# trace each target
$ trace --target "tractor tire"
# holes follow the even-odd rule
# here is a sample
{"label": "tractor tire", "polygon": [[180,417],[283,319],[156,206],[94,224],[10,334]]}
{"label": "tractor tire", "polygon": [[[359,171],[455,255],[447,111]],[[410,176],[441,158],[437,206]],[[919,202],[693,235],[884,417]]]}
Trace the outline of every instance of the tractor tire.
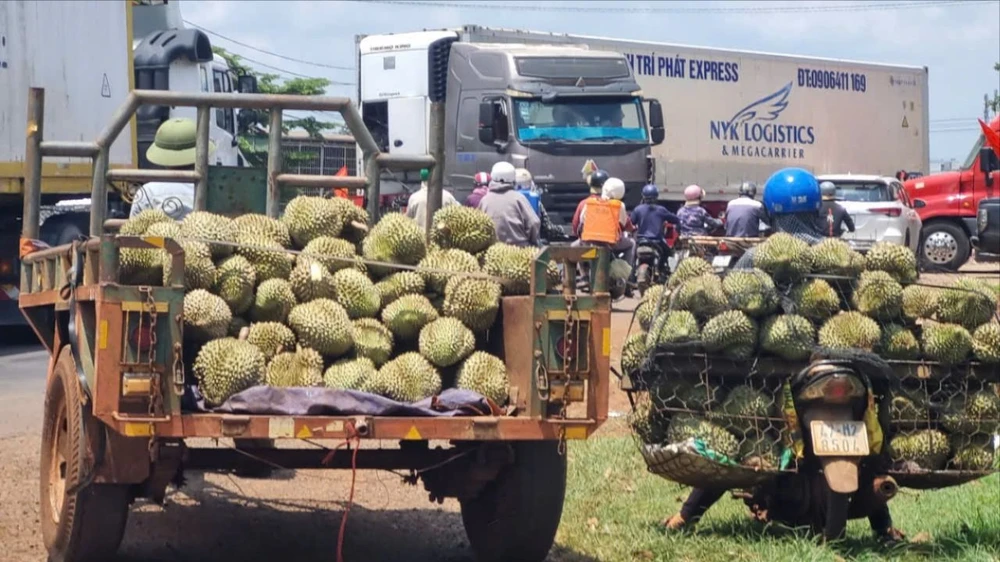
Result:
{"label": "tractor tire", "polygon": [[511,443],[514,450],[514,463],[502,470],[494,482],[487,484],[477,498],[461,501],[462,520],[472,549],[478,562],[501,562],[505,561],[542,562],[553,545],[561,517],[565,495],[567,466],[565,454],[560,455],[556,441],[521,441]]}
{"label": "tractor tire", "polygon": [[93,419],[89,405],[82,405],[80,386],[70,350],[64,346],[49,377],[45,400],[40,465],[41,530],[49,562],[104,562],[113,559],[123,537],[132,498],[129,485],[88,483],[98,441],[105,438],[103,425]]}

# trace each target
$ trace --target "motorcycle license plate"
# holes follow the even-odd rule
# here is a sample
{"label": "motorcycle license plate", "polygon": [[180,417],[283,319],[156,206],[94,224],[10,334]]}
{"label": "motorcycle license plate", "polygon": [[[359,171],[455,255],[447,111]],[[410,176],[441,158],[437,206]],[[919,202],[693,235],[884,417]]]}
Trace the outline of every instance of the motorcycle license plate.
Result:
{"label": "motorcycle license plate", "polygon": [[867,456],[869,452],[869,446],[865,424],[861,421],[825,421],[817,420],[810,423],[813,451],[816,456]]}
{"label": "motorcycle license plate", "polygon": [[715,267],[724,268],[728,266],[733,256],[725,255],[717,255],[713,257],[712,265]]}

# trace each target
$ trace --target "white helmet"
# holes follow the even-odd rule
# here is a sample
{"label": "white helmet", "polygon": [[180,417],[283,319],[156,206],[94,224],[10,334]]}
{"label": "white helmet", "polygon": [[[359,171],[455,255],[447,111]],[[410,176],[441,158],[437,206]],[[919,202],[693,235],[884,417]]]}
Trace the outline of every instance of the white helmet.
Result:
{"label": "white helmet", "polygon": [[611,177],[604,184],[602,188],[602,197],[606,199],[611,199],[620,200],[624,197],[625,191],[625,185],[619,178]]}
{"label": "white helmet", "polygon": [[515,184],[518,189],[531,189],[534,185],[533,178],[530,172],[524,168],[517,168],[515,171]]}
{"label": "white helmet", "polygon": [[515,182],[515,169],[513,165],[508,162],[498,162],[493,165],[490,175],[493,182],[513,185]]}

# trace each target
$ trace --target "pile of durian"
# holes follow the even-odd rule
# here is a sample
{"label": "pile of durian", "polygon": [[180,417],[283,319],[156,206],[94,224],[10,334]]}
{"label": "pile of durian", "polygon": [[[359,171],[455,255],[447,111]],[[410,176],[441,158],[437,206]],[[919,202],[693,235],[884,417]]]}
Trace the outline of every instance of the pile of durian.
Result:
{"label": "pile of durian", "polygon": [[[694,352],[740,360],[769,356],[804,363],[817,348],[870,352],[891,360],[919,360],[960,367],[971,361],[1000,364],[1000,323],[997,316],[997,289],[979,279],[960,279],[945,289],[916,284],[918,273],[915,255],[907,247],[879,242],[864,257],[839,239],[826,239],[813,246],[788,234],[777,233],[758,246],[752,254],[752,268],[728,270],[723,276],[715,273],[713,266],[699,256],[683,259],[665,285],[650,288],[635,311],[641,331],[628,337],[623,347],[621,365],[624,373],[636,373],[654,349],[673,349],[677,353]],[[932,469],[978,466],[993,459],[992,444],[987,448],[980,433],[996,431],[1000,425],[1000,397],[991,389],[978,392],[956,392],[949,410],[981,419],[974,432],[958,433],[927,415],[922,425],[900,433],[892,444],[900,461],[921,457],[917,464]],[[739,452],[733,446],[747,441],[739,428],[710,408],[703,386],[700,396],[674,408],[691,411],[705,436],[727,452]],[[633,426],[646,443],[661,442],[681,417],[664,415],[664,397],[650,389],[649,411],[633,411]],[[934,450],[933,463],[923,458],[926,443],[948,443],[948,451]],[[916,431],[936,431],[930,440],[919,435]],[[778,440],[777,432],[770,428],[770,443]],[[956,447],[955,443],[968,443],[969,447]],[[765,402],[775,404],[773,395]],[[970,446],[980,452],[968,453]]]}
{"label": "pile of durian", "polygon": [[[502,406],[508,399],[508,379],[503,359],[476,349],[477,337],[491,329],[497,319],[501,295],[527,294],[534,252],[497,242],[494,224],[484,212],[452,205],[434,214],[431,244],[416,222],[398,213],[388,214],[369,229],[367,213],[346,199],[299,196],[289,202],[280,220],[253,213],[233,218],[196,210],[177,223],[159,210],[147,210],[123,224],[120,235],[173,238],[185,251],[184,352],[194,357],[193,370],[200,392],[209,406],[220,405],[235,394],[259,384],[280,387],[324,387],[368,392],[409,404],[437,394],[453,379],[455,388],[473,390]],[[119,281],[133,285],[164,285],[170,277],[170,258],[163,249],[121,249]]]}

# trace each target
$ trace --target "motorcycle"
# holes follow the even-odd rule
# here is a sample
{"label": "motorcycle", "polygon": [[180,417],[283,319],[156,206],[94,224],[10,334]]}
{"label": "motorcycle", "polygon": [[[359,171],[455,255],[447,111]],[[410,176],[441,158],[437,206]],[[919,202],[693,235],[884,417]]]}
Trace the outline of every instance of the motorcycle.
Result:
{"label": "motorcycle", "polygon": [[[820,360],[814,362],[794,376],[790,385],[804,445],[804,455],[795,472],[785,472],[739,495],[758,519],[796,526],[808,521],[812,529],[828,540],[837,540],[843,537],[848,519],[868,517],[875,531],[885,536],[893,535],[887,502],[897,493],[898,485],[887,473],[890,463],[886,455],[873,449],[865,422],[866,408],[878,392],[868,375],[872,370],[858,367],[856,362],[848,360]],[[884,451],[889,439],[887,418],[878,421],[882,430]]]}
{"label": "motorcycle", "polygon": [[673,247],[677,239],[675,226],[668,223],[665,227],[665,237],[661,240],[642,238],[637,239],[636,258],[636,283],[641,297],[651,286],[665,283],[670,274],[669,260],[673,253]]}

